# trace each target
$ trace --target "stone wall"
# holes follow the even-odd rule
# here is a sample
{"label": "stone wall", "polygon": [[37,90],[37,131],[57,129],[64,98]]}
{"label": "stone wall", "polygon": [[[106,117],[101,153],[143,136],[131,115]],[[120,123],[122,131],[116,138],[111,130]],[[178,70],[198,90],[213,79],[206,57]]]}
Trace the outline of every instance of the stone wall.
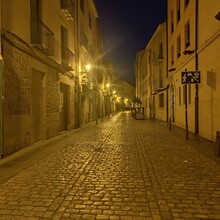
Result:
{"label": "stone wall", "polygon": [[4,46],[4,72],[5,94],[4,92],[5,100],[5,113],[9,115],[17,115],[30,114],[30,92],[31,78],[30,80],[31,73],[29,63],[29,56],[21,51],[13,47],[9,44],[5,43]]}
{"label": "stone wall", "polygon": [[30,78],[31,74],[29,61],[31,60],[28,55],[5,41],[3,49],[4,69],[4,133],[4,141],[5,145],[4,150],[6,154],[16,151],[30,144],[29,137],[30,111],[30,106],[31,102],[30,91],[31,80]]}
{"label": "stone wall", "polygon": [[[36,140],[32,138],[35,134],[34,131],[38,130],[38,126],[42,133],[37,141],[43,138],[48,139],[57,135],[60,133],[60,82],[64,83],[69,86],[69,93],[68,97],[69,101],[68,118],[68,129],[72,129],[75,128],[75,103],[76,99],[75,86],[75,81],[62,73],[62,81],[60,79],[58,69],[41,61],[11,44],[5,41],[3,50],[4,68],[4,154],[9,154],[31,145]],[[36,115],[36,103],[34,109],[33,108],[33,103],[36,99],[32,96],[31,89],[33,89],[32,74],[38,74],[42,74],[43,78],[42,83],[43,83],[42,88],[43,95],[41,94],[43,101],[43,106],[39,106],[39,113],[41,110],[41,116],[42,122],[37,125],[34,121],[33,112],[34,111]],[[34,94],[37,94],[38,90],[34,90]]]}
{"label": "stone wall", "polygon": [[48,72],[46,75],[46,138],[50,138],[56,136],[59,132],[59,114],[60,100],[59,83],[57,73],[53,68],[48,68]]}

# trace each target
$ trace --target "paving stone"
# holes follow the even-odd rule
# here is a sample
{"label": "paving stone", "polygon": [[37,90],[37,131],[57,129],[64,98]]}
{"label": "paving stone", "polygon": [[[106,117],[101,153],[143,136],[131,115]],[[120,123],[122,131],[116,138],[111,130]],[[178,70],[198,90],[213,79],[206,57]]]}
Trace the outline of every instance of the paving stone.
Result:
{"label": "paving stone", "polygon": [[[11,219],[50,219],[54,220],[67,219],[115,219],[134,220],[205,219],[220,219],[220,192],[219,188],[220,180],[220,165],[210,158],[204,155],[190,145],[191,141],[187,141],[177,132],[169,130],[163,122],[144,120],[133,120],[128,113],[122,112],[99,124],[72,134],[67,144],[61,146],[55,151],[45,154],[41,159],[25,168],[9,179],[1,183],[0,200],[0,219],[6,220]],[[207,143],[199,141],[201,146]],[[0,168],[7,165],[0,163]],[[34,156],[30,150],[30,158]]]}

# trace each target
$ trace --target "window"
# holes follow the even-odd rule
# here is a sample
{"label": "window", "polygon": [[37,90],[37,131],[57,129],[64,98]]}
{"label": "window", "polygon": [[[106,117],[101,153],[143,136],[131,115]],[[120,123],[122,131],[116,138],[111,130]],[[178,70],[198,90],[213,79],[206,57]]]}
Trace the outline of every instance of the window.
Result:
{"label": "window", "polygon": [[54,55],[54,34],[42,21],[42,11],[41,0],[31,0],[30,3],[30,14],[31,20],[30,24],[31,36],[31,44],[47,54],[48,56]]}
{"label": "window", "polygon": [[75,16],[75,6],[73,1],[71,0],[61,0],[61,8],[63,12],[67,19],[67,20],[72,21],[73,21],[73,19]]}
{"label": "window", "polygon": [[159,52],[158,59],[163,59],[163,45],[162,41],[159,45]]}
{"label": "window", "polygon": [[65,27],[61,26],[61,61],[63,65],[67,66],[68,64],[68,49],[67,51],[68,46],[68,42],[67,29]]}
{"label": "window", "polygon": [[181,87],[179,87],[179,105],[181,105]]}
{"label": "window", "polygon": [[177,39],[177,58],[179,58],[181,54],[181,39],[180,34]]}
{"label": "window", "polygon": [[159,106],[160,108],[164,107],[164,94],[159,94]]}
{"label": "window", "polygon": [[80,0],[80,7],[83,14],[84,14],[84,0]]}
{"label": "window", "polygon": [[41,41],[40,37],[41,27],[39,24],[39,23],[41,20],[41,0],[31,0],[30,4],[31,4],[30,12],[31,14],[31,43],[33,44],[37,44]]}
{"label": "window", "polygon": [[172,9],[171,14],[171,35],[174,31],[174,14]]}
{"label": "window", "polygon": [[172,46],[171,49],[171,65],[175,64],[174,63],[174,46]]}
{"label": "window", "polygon": [[89,12],[89,26],[91,30],[92,28],[92,23],[91,14]]}
{"label": "window", "polygon": [[181,21],[180,20],[180,0],[177,0],[177,22]]}
{"label": "window", "polygon": [[189,2],[189,0],[185,0],[185,6],[186,8]]}
{"label": "window", "polygon": [[162,69],[160,69],[159,72],[159,88],[162,88],[163,86],[163,82]]}
{"label": "window", "polygon": [[190,45],[190,22],[188,21],[185,26],[185,48],[189,47]]}

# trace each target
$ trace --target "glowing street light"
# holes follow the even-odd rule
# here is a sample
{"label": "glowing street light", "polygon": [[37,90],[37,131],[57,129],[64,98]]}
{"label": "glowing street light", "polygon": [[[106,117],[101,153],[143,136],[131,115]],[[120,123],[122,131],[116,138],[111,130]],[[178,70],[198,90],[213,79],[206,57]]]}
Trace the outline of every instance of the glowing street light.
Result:
{"label": "glowing street light", "polygon": [[87,64],[88,65],[85,65],[86,72],[89,72],[91,69],[91,65]]}

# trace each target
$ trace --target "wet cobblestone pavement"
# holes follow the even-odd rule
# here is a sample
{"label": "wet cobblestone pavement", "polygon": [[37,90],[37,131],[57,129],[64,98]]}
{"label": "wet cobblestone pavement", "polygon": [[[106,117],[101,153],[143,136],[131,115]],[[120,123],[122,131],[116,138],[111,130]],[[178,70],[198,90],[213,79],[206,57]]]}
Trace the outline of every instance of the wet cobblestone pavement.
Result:
{"label": "wet cobblestone pavement", "polygon": [[0,185],[0,220],[13,219],[24,220],[51,219],[55,220],[64,219],[109,219],[140,220],[150,219],[154,220],[167,219],[220,219],[220,165],[189,146],[186,141],[171,134],[168,128],[159,123],[145,120],[133,120],[129,113],[122,112],[99,124],[72,136],[72,141],[28,167]]}

